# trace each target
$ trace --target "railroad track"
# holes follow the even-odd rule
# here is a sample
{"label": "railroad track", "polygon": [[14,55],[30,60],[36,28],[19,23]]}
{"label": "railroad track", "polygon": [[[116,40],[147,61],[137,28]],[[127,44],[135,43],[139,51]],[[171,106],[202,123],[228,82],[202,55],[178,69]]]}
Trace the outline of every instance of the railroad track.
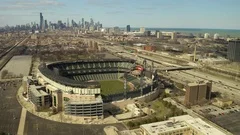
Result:
{"label": "railroad track", "polygon": [[0,64],[0,72],[3,68],[9,61],[14,55],[16,47],[24,43],[29,37],[30,36],[27,37],[20,42],[19,42],[15,45],[10,48],[6,51],[0,56],[1,63]]}

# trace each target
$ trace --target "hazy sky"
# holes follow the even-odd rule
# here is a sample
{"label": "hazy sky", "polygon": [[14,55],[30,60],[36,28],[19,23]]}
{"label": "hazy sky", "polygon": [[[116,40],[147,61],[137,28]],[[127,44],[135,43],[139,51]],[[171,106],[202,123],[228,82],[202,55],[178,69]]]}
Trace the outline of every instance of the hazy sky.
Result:
{"label": "hazy sky", "polygon": [[147,27],[174,28],[213,28],[236,29],[240,29],[240,19],[239,15],[240,11],[240,0],[0,0],[0,26],[22,24],[33,22],[39,23],[39,12],[42,12],[45,19],[52,22],[56,22],[57,20],[61,20],[65,23],[68,17],[69,20],[74,19],[77,23],[82,17],[86,20],[92,18],[96,21],[102,22],[104,26],[110,27],[115,26],[125,27],[128,23],[133,27],[138,27],[142,26]]}

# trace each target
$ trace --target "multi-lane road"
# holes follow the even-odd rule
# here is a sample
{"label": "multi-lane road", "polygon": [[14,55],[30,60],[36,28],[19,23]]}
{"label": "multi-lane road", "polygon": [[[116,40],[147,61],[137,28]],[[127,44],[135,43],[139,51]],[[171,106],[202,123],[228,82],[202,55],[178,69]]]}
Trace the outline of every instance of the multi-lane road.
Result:
{"label": "multi-lane road", "polygon": [[[172,71],[165,73],[161,74],[173,80],[183,82],[191,82],[203,80],[211,80],[213,83],[212,87],[213,91],[221,92],[224,96],[225,95],[231,99],[234,99],[234,101],[240,103],[240,99],[236,97],[240,97],[240,86],[239,82],[225,78],[208,74],[208,73],[201,72],[197,70],[187,70],[183,71]],[[167,58],[171,56],[165,57],[161,57],[161,55],[153,55],[156,53],[151,53],[151,55],[143,54],[144,53],[140,54],[131,53],[126,50],[121,46],[119,45],[115,45],[117,46],[105,46],[105,48],[109,51],[124,57],[134,59],[138,61],[138,62],[142,62],[144,58],[155,61],[154,62],[154,67],[158,69],[161,69],[170,66],[180,67],[182,66],[175,63],[169,63],[175,59],[169,59]]]}

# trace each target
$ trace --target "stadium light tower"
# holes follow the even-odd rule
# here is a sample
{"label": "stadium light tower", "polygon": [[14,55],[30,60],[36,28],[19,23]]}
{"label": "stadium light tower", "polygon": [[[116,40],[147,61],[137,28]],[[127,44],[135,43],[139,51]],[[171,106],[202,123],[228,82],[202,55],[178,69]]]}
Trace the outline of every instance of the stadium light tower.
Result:
{"label": "stadium light tower", "polygon": [[119,63],[118,66],[118,79],[120,79],[119,67]]}
{"label": "stadium light tower", "polygon": [[142,70],[140,77],[140,81],[141,93],[141,97],[143,94],[143,72]]}
{"label": "stadium light tower", "polygon": [[127,97],[127,73],[125,71],[124,76],[124,96],[126,100]]}
{"label": "stadium light tower", "polygon": [[147,68],[147,62],[145,58],[143,61],[144,70],[145,69]]}
{"label": "stadium light tower", "polygon": [[152,60],[151,69],[150,71],[153,72],[154,68],[154,62]]}

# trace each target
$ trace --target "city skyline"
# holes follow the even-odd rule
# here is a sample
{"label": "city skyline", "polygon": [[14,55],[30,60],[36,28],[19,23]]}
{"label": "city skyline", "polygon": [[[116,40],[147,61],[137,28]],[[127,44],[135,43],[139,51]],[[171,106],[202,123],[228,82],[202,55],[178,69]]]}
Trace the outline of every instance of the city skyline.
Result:
{"label": "city skyline", "polygon": [[88,0],[67,2],[66,0],[35,0],[29,1],[17,0],[12,0],[8,1],[4,1],[0,7],[1,12],[0,15],[0,26],[14,26],[18,24],[27,24],[25,23],[35,22],[39,24],[39,13],[42,12],[47,20],[53,22],[60,20],[67,23],[67,18],[79,21],[84,17],[86,21],[92,18],[103,23],[104,27],[114,27],[112,26],[126,27],[126,25],[131,25],[131,27],[144,27],[167,28],[201,28],[224,29],[240,29],[239,19],[236,17],[238,12],[240,12],[238,8],[240,1],[234,0],[229,0],[209,1],[205,0],[201,1],[191,1],[183,0],[179,1],[173,0],[175,1],[152,0],[151,2],[139,0],[124,1],[116,0]]}

